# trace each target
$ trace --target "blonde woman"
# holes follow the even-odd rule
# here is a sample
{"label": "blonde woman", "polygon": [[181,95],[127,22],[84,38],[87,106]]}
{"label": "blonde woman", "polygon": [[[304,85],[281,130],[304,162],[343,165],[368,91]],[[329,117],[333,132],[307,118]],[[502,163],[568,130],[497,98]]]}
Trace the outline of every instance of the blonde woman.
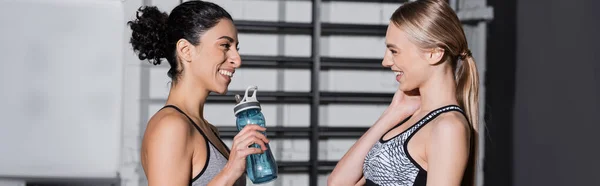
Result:
{"label": "blonde woman", "polygon": [[400,85],[390,105],[375,123],[349,150],[342,158],[328,179],[328,186],[366,185],[415,186],[419,185],[436,186],[473,185],[477,137],[478,105],[478,75],[474,60],[471,55],[462,26],[456,14],[444,0],[418,0],[404,4],[393,13],[386,35],[386,50],[382,65],[391,69]]}

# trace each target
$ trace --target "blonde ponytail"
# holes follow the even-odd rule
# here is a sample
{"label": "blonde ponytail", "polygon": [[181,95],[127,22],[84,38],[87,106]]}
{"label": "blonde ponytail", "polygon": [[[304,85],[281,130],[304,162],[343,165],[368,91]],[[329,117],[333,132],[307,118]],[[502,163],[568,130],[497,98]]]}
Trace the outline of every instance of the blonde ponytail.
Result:
{"label": "blonde ponytail", "polygon": [[471,53],[467,48],[466,52],[461,53],[459,57],[462,62],[458,70],[457,75],[457,99],[461,107],[464,108],[466,114],[469,121],[476,132],[478,131],[479,115],[478,103],[479,83],[479,77],[476,65],[474,59],[471,55]]}
{"label": "blonde ponytail", "polygon": [[478,100],[479,90],[479,77],[476,64],[474,59],[471,55],[470,51],[467,48],[466,52],[461,53],[459,56],[461,63],[457,73],[457,94],[456,94],[458,102],[463,109],[474,131],[470,137],[472,153],[470,162],[473,164],[467,172],[472,175],[472,185],[476,185],[476,181],[479,162],[479,147],[479,106]]}

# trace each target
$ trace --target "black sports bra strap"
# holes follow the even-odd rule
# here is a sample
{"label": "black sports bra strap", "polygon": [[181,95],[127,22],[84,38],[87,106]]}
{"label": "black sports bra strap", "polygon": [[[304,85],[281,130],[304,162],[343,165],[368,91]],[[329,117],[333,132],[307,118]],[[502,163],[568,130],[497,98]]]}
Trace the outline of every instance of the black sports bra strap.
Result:
{"label": "black sports bra strap", "polygon": [[171,105],[165,105],[161,110],[165,108],[172,108],[174,109],[185,116],[198,131],[203,135],[204,135],[204,131],[203,133],[202,131],[192,119],[184,112],[179,108],[177,106]]}
{"label": "black sports bra strap", "polygon": [[[463,111],[459,106],[455,105],[446,105],[448,106],[441,107],[430,112],[422,118],[415,124],[411,126],[403,132],[401,134],[411,129],[412,128],[420,128],[425,125],[431,120],[443,113],[451,111],[457,111],[463,114],[466,119],[468,120],[468,119]],[[409,120],[413,115],[410,115],[398,124],[387,131],[382,137],[386,135],[390,132]]]}
{"label": "black sports bra strap", "polygon": [[431,120],[435,118],[439,115],[443,113],[453,111],[457,111],[461,113],[465,118],[468,122],[468,118],[462,109],[457,105],[446,105],[448,106],[441,107],[427,114],[423,119],[423,123],[428,123],[430,119]]}

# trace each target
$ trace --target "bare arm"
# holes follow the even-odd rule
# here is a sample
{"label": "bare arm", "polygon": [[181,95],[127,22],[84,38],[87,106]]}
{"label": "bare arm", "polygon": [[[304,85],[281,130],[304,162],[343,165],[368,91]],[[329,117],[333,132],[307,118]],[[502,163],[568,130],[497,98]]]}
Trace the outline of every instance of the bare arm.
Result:
{"label": "bare arm", "polygon": [[185,121],[175,116],[165,116],[156,123],[147,129],[146,135],[144,138],[145,153],[144,154],[145,171],[148,181],[149,186],[176,185],[188,185],[190,180],[191,170],[192,149],[188,147],[189,139],[189,124]]}
{"label": "bare arm", "polygon": [[378,120],[348,151],[340,160],[331,174],[328,179],[328,186],[347,185],[357,185],[362,180],[364,181],[362,173],[364,160],[370,149],[380,138],[387,131],[393,126],[409,115],[407,114],[397,114],[393,112],[386,111]]}
{"label": "bare arm", "polygon": [[469,153],[469,130],[465,120],[463,121],[457,117],[445,117],[433,125],[431,136],[426,148],[427,153],[428,169],[427,186],[460,186],[464,172],[467,164]]}
{"label": "bare arm", "polygon": [[338,163],[328,179],[328,186],[338,186],[357,185],[365,181],[362,173],[364,160],[369,151],[376,142],[380,139],[382,135],[398,123],[414,113],[420,106],[420,96],[414,92],[404,92],[400,90],[397,90],[390,105],[375,123],[347,152]]}
{"label": "bare arm", "polygon": [[[189,185],[192,173],[192,158],[194,149],[189,147],[190,139],[190,127],[188,121],[179,117],[171,115],[167,115],[157,121],[148,127],[144,139],[144,151],[143,156],[144,168],[148,181],[148,186],[177,185]],[[209,186],[232,186],[245,171],[245,157],[250,154],[262,153],[265,148],[264,142],[268,142],[265,136],[256,131],[264,131],[265,129],[257,125],[248,125],[234,137],[234,144],[228,162],[221,172],[210,181]],[[258,144],[264,149],[254,148],[248,148],[249,145],[254,143]]]}

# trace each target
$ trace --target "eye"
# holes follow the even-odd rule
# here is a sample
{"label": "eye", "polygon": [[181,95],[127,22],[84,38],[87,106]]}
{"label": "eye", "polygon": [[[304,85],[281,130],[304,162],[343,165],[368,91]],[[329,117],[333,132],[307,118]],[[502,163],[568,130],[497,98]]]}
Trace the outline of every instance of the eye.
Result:
{"label": "eye", "polygon": [[229,50],[231,46],[229,43],[226,43],[221,45],[222,46],[227,50]]}
{"label": "eye", "polygon": [[391,49],[389,49],[392,54],[396,54],[399,53],[395,50]]}

